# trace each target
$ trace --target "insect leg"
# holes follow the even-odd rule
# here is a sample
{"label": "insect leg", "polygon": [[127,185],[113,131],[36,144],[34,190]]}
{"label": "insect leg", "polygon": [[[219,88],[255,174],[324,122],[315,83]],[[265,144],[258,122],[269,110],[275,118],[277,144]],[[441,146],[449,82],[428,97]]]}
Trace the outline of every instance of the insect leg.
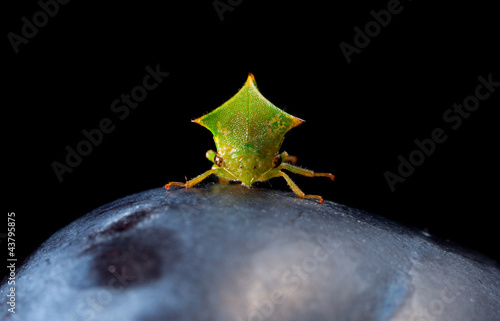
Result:
{"label": "insect leg", "polygon": [[305,176],[310,177],[318,177],[316,176],[328,177],[333,181],[335,177],[335,176],[329,173],[315,173],[314,171],[306,169],[301,168],[290,164],[282,163],[280,167],[280,168],[285,169],[291,172]]}
{"label": "insect leg", "polygon": [[170,182],[164,186],[167,190],[172,186],[182,186],[188,188],[193,186],[199,183],[207,177],[212,174],[216,174],[218,172],[217,169],[211,168],[213,169],[211,169],[196,177],[190,180],[185,183],[179,182]]}
{"label": "insect leg", "polygon": [[280,176],[284,178],[289,186],[296,195],[301,198],[312,198],[316,199],[320,201],[320,203],[323,203],[323,199],[321,196],[315,195],[309,195],[304,193],[291,179],[287,174],[281,171],[277,170],[273,170],[266,174],[262,179],[262,180],[266,180],[271,178],[278,177]]}

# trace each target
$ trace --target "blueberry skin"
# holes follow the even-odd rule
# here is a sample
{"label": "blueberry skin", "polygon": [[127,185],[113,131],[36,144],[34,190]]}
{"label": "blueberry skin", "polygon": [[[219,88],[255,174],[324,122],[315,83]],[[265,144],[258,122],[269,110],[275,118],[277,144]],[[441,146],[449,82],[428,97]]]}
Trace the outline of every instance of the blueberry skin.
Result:
{"label": "blueberry skin", "polygon": [[[426,233],[387,220],[381,217],[329,201],[322,203],[297,198],[293,193],[264,188],[247,188],[237,185],[207,184],[188,189],[152,189],[114,201],[87,214],[54,234],[18,268],[16,278],[16,314],[9,313],[7,304],[0,311],[1,320],[61,320],[135,320],[139,321],[182,320],[446,320],[500,320],[500,268],[491,260],[447,242],[443,242]],[[5,300],[10,287],[4,279],[0,288],[0,294]]]}

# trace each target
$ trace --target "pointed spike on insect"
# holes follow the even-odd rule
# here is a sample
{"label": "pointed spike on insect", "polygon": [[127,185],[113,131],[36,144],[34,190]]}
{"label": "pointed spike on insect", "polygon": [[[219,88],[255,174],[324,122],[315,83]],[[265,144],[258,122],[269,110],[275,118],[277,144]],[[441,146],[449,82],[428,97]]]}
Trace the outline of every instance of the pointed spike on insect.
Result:
{"label": "pointed spike on insect", "polygon": [[253,85],[253,86],[257,87],[257,85],[254,75],[251,73],[249,73],[247,79],[245,83],[245,86],[249,85]]}
{"label": "pointed spike on insect", "polygon": [[303,120],[297,117],[293,116],[292,117],[292,123],[291,128],[295,127],[305,122],[305,120]]}
{"label": "pointed spike on insect", "polygon": [[[255,77],[252,73],[249,73],[246,81],[244,85],[244,87],[248,86],[252,86],[255,87],[256,91],[257,92],[261,95],[258,89],[258,88]],[[288,115],[291,117],[292,121],[292,123],[290,129],[299,125],[306,121],[292,115]]]}
{"label": "pointed spike on insect", "polygon": [[210,128],[209,128],[203,123],[202,118],[205,116],[200,116],[202,117],[199,117],[195,119],[191,120],[191,122],[198,124],[210,130]]}

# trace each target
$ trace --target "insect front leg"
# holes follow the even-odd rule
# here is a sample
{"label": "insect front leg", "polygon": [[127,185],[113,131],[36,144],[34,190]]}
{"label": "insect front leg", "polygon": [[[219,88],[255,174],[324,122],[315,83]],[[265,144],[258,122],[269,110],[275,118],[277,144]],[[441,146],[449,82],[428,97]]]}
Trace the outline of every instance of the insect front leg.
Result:
{"label": "insect front leg", "polygon": [[333,174],[327,173],[315,173],[314,171],[306,169],[301,168],[290,164],[284,163],[283,162],[280,166],[281,169],[285,169],[291,172],[301,175],[309,177],[329,177],[333,182],[335,177]]}
{"label": "insect front leg", "polygon": [[180,182],[170,182],[164,186],[167,190],[172,186],[182,186],[188,188],[193,186],[199,183],[205,179],[207,177],[212,174],[216,174],[219,170],[215,168],[212,168],[204,173],[184,183]]}
{"label": "insect front leg", "polygon": [[301,198],[311,198],[316,199],[320,201],[320,203],[323,203],[323,198],[321,197],[322,196],[305,194],[291,179],[287,174],[283,172],[278,169],[273,169],[264,175],[260,180],[267,180],[271,178],[278,177],[283,177],[286,181],[289,186],[296,195]]}

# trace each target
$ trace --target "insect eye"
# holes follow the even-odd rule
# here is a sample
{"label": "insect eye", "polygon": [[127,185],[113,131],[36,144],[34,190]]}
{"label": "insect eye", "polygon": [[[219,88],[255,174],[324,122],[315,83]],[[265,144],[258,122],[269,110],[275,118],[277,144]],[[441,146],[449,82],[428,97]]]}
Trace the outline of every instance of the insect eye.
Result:
{"label": "insect eye", "polygon": [[280,154],[278,154],[278,155],[274,157],[273,162],[273,166],[274,168],[279,166],[282,162],[282,158]]}
{"label": "insect eye", "polygon": [[214,162],[217,166],[222,167],[223,163],[223,158],[218,155],[215,155],[214,160]]}

